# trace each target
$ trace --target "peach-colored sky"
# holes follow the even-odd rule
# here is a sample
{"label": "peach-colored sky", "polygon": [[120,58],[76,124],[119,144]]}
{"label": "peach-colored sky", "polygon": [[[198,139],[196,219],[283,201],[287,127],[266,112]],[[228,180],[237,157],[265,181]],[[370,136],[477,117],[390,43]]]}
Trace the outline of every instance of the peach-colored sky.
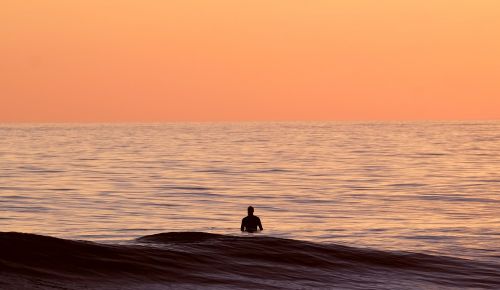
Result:
{"label": "peach-colored sky", "polygon": [[125,121],[323,120],[500,119],[500,0],[434,0],[430,1],[412,0],[188,0],[2,0],[0,12],[0,122]]}

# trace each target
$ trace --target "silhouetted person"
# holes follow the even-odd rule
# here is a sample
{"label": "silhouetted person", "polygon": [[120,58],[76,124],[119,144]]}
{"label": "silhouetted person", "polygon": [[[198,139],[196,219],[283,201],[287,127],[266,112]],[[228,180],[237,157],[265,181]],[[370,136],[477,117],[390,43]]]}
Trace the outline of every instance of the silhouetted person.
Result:
{"label": "silhouetted person", "polygon": [[254,211],[254,207],[250,206],[248,208],[248,216],[242,219],[241,230],[242,231],[251,232],[249,233],[257,231],[257,227],[261,230],[263,230],[263,228],[259,217],[253,215]]}

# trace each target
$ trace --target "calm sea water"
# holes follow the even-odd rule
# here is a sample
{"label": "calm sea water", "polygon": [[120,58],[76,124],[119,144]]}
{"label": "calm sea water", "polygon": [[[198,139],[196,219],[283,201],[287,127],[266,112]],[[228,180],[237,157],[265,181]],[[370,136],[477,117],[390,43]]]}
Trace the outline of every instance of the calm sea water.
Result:
{"label": "calm sea water", "polygon": [[419,122],[393,123],[280,122],[274,123],[181,123],[159,124],[0,124],[0,231],[28,232],[64,238],[120,243],[148,234],[177,231],[193,231],[238,235],[241,218],[246,215],[246,206],[253,205],[264,223],[264,235],[385,250],[399,250],[459,257],[496,263],[500,262],[500,122]]}

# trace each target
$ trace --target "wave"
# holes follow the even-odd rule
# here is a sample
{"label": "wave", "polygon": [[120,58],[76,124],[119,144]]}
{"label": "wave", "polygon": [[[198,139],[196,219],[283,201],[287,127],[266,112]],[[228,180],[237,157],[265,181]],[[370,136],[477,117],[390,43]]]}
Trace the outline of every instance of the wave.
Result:
{"label": "wave", "polygon": [[279,289],[330,288],[334,287],[355,289],[378,288],[443,288],[451,287],[498,288],[500,284],[500,271],[498,265],[458,258],[407,252],[385,251],[330,244],[323,244],[257,235],[241,236],[222,235],[199,232],[170,232],[141,237],[128,244],[101,244],[87,241],[69,240],[32,234],[0,231],[0,289],[7,289],[121,289],[208,288]]}

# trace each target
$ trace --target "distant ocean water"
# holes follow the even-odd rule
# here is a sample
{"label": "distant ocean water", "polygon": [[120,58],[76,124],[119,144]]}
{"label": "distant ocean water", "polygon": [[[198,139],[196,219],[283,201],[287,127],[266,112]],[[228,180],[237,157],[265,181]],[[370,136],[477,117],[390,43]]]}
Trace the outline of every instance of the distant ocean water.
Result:
{"label": "distant ocean water", "polygon": [[[500,121],[479,122],[326,122],[111,124],[0,124],[0,231],[32,233],[39,235],[0,234],[0,247],[12,250],[0,252],[0,285],[30,287],[119,288],[113,278],[103,285],[104,277],[133,276],[132,288],[198,287],[281,288],[413,288],[500,287]],[[238,228],[249,204],[254,206],[266,229],[258,235],[241,234]],[[35,262],[60,251],[64,257],[74,256],[81,260],[55,260]],[[80,278],[87,282],[62,283],[67,277]],[[98,243],[66,241],[38,235]],[[84,269],[99,269],[100,275],[93,275]],[[136,238],[160,233],[152,238]],[[20,253],[31,253],[32,260]],[[269,269],[260,273],[256,268]]]}

